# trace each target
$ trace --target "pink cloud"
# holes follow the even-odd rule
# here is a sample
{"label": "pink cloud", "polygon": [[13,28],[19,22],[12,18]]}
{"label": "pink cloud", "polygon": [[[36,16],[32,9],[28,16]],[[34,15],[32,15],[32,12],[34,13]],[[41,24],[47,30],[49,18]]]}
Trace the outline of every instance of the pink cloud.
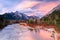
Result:
{"label": "pink cloud", "polygon": [[30,8],[37,4],[39,2],[33,1],[34,2],[30,1],[25,1],[23,2],[18,4],[15,8],[15,10],[26,9],[26,8]]}
{"label": "pink cloud", "polygon": [[[30,16],[31,15],[38,15],[36,14],[44,15],[48,14],[48,12],[52,10],[54,8],[60,3],[58,2],[50,2],[46,3],[43,3],[39,5],[37,5],[38,7],[34,10],[37,10],[32,13],[26,14]],[[41,13],[38,13],[39,12]]]}
{"label": "pink cloud", "polygon": [[[16,11],[23,9],[22,11],[25,9],[31,8],[35,6],[36,4],[37,6],[36,9],[31,9],[34,10],[36,10],[31,13],[27,13],[27,15],[31,16],[29,15],[35,15],[40,14],[41,15],[45,15],[55,7],[60,3],[58,2],[44,2],[32,1],[24,1],[20,3],[15,6],[14,9]],[[37,5],[38,3],[40,5]],[[26,9],[26,11],[27,11],[27,10]],[[39,12],[41,13],[38,13]]]}
{"label": "pink cloud", "polygon": [[42,15],[45,15],[46,14],[59,4],[60,3],[54,2],[48,2],[50,3],[45,3],[39,6],[39,7],[36,9],[42,13]]}

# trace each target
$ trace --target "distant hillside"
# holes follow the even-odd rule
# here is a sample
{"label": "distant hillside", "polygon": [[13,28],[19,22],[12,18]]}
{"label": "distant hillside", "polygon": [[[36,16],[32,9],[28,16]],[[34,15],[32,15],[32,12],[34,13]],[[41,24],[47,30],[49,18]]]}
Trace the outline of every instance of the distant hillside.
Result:
{"label": "distant hillside", "polygon": [[57,26],[59,33],[60,31],[60,10],[56,10],[54,11],[50,14],[43,17],[41,20],[42,21],[47,24],[56,25]]}

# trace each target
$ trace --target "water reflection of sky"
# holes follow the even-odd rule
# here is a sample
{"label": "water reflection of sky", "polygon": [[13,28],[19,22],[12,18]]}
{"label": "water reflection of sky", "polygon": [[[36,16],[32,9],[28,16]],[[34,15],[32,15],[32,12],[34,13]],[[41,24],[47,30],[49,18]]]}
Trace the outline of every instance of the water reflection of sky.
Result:
{"label": "water reflection of sky", "polygon": [[[0,32],[0,40],[51,40],[55,39],[51,37],[52,33],[44,30],[42,29],[38,32],[33,31],[29,31],[27,27],[29,26],[23,27],[22,25],[16,24],[11,24],[13,25],[9,25],[1,31]],[[23,31],[24,31],[24,32],[23,33]]]}

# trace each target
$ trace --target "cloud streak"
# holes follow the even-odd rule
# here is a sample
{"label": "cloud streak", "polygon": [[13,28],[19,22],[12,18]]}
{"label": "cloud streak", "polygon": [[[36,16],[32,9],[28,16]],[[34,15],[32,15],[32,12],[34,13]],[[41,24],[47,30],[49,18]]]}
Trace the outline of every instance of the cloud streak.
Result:
{"label": "cloud streak", "polygon": [[57,2],[48,2],[50,3],[45,3],[41,5],[36,9],[41,12],[42,12],[42,15],[45,15],[46,14],[55,7],[60,3]]}
{"label": "cloud streak", "polygon": [[37,4],[38,3],[40,2],[33,1],[35,2],[29,1],[24,1],[20,3],[13,9],[17,10],[26,9],[26,8],[30,8]]}

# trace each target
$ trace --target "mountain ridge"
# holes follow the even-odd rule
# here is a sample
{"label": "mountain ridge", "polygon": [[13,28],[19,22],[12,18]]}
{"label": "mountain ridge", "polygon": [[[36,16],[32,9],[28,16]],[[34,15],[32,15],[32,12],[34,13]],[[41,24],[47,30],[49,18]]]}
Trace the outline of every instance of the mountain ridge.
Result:
{"label": "mountain ridge", "polygon": [[0,16],[4,16],[2,17],[6,20],[26,20],[32,18],[33,19],[38,18],[40,17],[34,16],[27,16],[27,15],[23,13],[19,13],[17,10],[16,12],[6,13]]}

